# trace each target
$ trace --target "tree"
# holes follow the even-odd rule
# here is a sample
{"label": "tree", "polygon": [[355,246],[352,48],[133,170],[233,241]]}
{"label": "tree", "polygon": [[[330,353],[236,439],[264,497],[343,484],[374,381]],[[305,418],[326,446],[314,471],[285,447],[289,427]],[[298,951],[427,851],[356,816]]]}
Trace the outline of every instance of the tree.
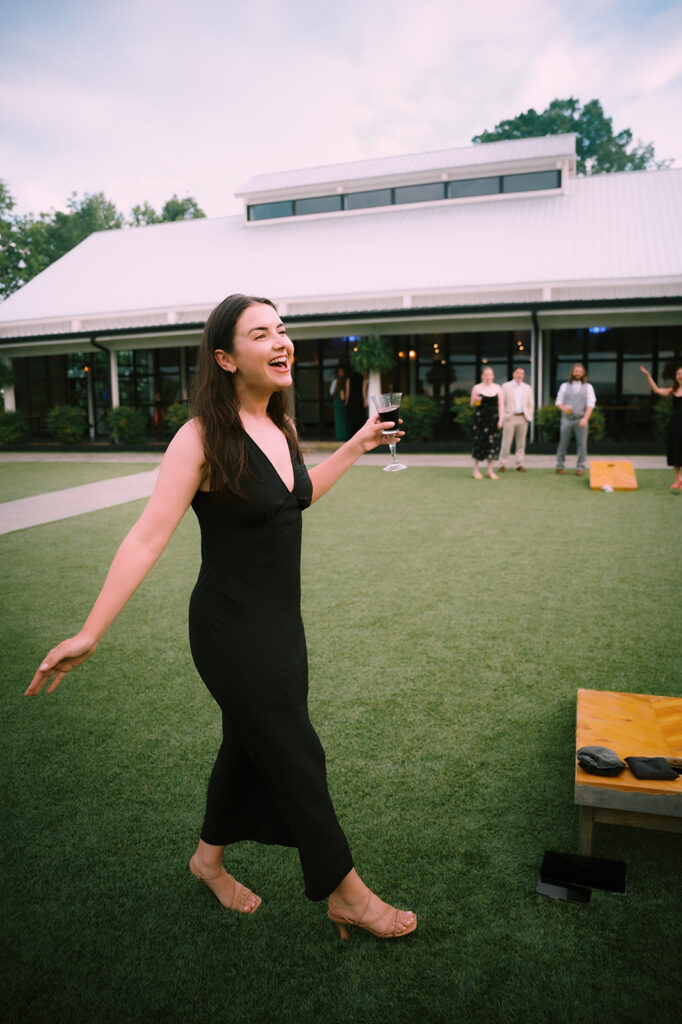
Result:
{"label": "tree", "polygon": [[161,220],[167,222],[172,221],[205,218],[206,215],[193,197],[187,196],[180,200],[175,193],[163,206],[161,216]]}
{"label": "tree", "polygon": [[4,299],[19,287],[23,282],[21,267],[22,259],[19,219],[14,212],[15,201],[5,183],[0,179],[0,299]]}
{"label": "tree", "polygon": [[545,110],[539,113],[532,108],[514,118],[499,122],[492,131],[484,131],[473,137],[472,142],[478,143],[576,132],[577,174],[593,174],[620,171],[656,169],[669,165],[669,160],[655,161],[653,143],[643,144],[640,139],[632,148],[628,149],[632,142],[632,131],[625,129],[614,136],[611,118],[605,117],[601,102],[595,99],[581,107],[578,99],[554,99]]}
{"label": "tree", "polygon": [[206,214],[199,206],[197,200],[189,195],[180,200],[175,193],[164,205],[160,214],[146,201],[142,204],[134,206],[131,210],[131,219],[129,223],[133,226],[140,226],[182,220],[205,218]]}
{"label": "tree", "polygon": [[55,212],[52,223],[48,228],[46,234],[50,258],[50,263],[59,258],[94,232],[122,228],[125,222],[123,215],[119,213],[114,204],[101,193],[87,194],[80,201],[74,192],[67,202],[69,213],[59,211]]}
{"label": "tree", "polygon": [[131,215],[130,222],[131,226],[142,226],[159,223],[161,218],[147,200],[143,204],[139,204],[131,208]]}

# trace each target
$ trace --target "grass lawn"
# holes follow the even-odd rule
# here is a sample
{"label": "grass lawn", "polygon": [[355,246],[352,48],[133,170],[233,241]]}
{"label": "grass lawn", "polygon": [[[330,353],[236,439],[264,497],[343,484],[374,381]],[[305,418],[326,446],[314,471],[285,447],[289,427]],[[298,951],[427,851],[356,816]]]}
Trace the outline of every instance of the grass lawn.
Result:
{"label": "grass lawn", "polygon": [[670,472],[639,471],[637,493],[591,493],[586,481],[541,470],[476,483],[467,469],[414,468],[395,476],[365,467],[353,469],[325,499],[304,514],[303,594],[310,662],[311,712],[326,750],[330,788],[362,877],[388,899],[419,914],[419,930],[408,939],[382,943],[355,929],[343,944],[321,905],[305,901],[296,851],[245,844],[234,847],[227,867],[265,898],[253,919],[227,913],[187,870],[203,814],[205,785],[219,742],[220,716],[193,669],[187,643],[187,603],[198,567],[198,529],[190,511],[162,559],[102,643],[97,655],[50,696],[24,700],[21,695],[46,649],[80,625],[119,541],[143,507],[139,502],[0,537],[5,586],[2,623],[3,821],[5,1020],[28,1022],[264,1022],[268,1024],[445,1024],[449,1022],[672,1024],[679,1019],[679,925],[682,915],[682,836],[597,825],[593,853],[626,861],[629,889],[624,897],[595,891],[588,907],[577,907],[533,894],[544,849],[576,851],[578,815],[573,799],[575,700],[579,686],[682,696],[679,612],[682,499],[669,494]]}
{"label": "grass lawn", "polygon": [[5,502],[48,492],[150,470],[156,467],[157,463],[110,463],[30,462],[24,463],[14,462],[0,463],[0,502]]}

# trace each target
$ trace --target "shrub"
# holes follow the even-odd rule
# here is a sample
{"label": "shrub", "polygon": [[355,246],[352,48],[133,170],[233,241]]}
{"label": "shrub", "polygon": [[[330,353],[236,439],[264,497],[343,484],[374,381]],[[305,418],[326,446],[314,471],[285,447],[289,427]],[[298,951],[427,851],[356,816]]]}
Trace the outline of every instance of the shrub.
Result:
{"label": "shrub", "polygon": [[83,409],[66,405],[60,405],[53,408],[46,417],[46,426],[49,434],[62,444],[76,444],[83,439],[87,423],[86,415]]}
{"label": "shrub", "polygon": [[466,438],[471,438],[473,435],[473,428],[475,411],[470,402],[470,396],[466,395],[455,398],[450,406],[453,418],[462,430]]}
{"label": "shrub", "polygon": [[431,440],[436,426],[441,416],[441,409],[439,403],[432,397],[425,395],[405,396],[400,403],[399,417],[403,420],[402,428],[405,432],[404,440],[418,442]]}
{"label": "shrub", "polygon": [[[543,440],[550,442],[558,441],[561,416],[561,411],[553,401],[540,407],[535,412],[535,424],[541,435]],[[591,414],[588,426],[588,436],[594,441],[599,441],[605,434],[605,420],[604,413],[600,406],[596,406]]]}
{"label": "shrub", "polygon": [[535,424],[541,438],[546,441],[557,441],[559,436],[559,431],[561,412],[556,405],[552,402],[537,408],[535,414]]}
{"label": "shrub", "polygon": [[656,403],[653,408],[653,418],[654,436],[657,438],[667,438],[669,424],[672,414],[673,405],[671,396],[665,396]]}
{"label": "shrub", "polygon": [[8,412],[2,411],[0,414],[0,443],[5,444],[20,444],[25,443],[29,440],[30,434],[29,428],[26,420],[22,413],[17,411]]}
{"label": "shrub", "polygon": [[191,417],[192,413],[188,405],[182,403],[176,402],[167,407],[166,414],[166,423],[170,430],[172,436],[181,428]]}
{"label": "shrub", "polygon": [[146,419],[141,410],[125,406],[120,406],[111,410],[107,415],[107,422],[113,443],[128,444],[137,444],[144,443],[147,438],[147,428]]}

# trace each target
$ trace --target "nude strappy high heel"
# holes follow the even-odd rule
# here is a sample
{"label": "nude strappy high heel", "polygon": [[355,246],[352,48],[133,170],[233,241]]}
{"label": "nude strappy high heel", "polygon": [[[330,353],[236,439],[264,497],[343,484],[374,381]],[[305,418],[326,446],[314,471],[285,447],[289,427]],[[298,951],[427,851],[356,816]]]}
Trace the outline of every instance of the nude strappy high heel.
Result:
{"label": "nude strappy high heel", "polygon": [[328,916],[331,921],[338,926],[341,939],[348,940],[349,936],[346,926],[356,926],[362,928],[378,938],[399,938],[414,932],[417,926],[417,917],[413,914],[413,921],[401,931],[398,930],[398,915],[402,912],[398,909],[388,906],[373,919],[367,912],[371,901],[374,894],[370,892],[362,912],[358,917],[352,917],[329,902],[328,907]]}
{"label": "nude strappy high heel", "polygon": [[[228,909],[232,909],[244,914],[253,914],[260,906],[263,900],[240,883],[223,868],[214,876],[206,876],[201,872],[196,863],[194,854],[189,863],[190,872],[208,887],[217,897],[222,905]],[[232,881],[232,893],[227,903],[219,896],[215,886],[211,884],[221,878],[225,876]],[[245,908],[245,905],[250,896],[255,896],[257,902],[253,908]]]}

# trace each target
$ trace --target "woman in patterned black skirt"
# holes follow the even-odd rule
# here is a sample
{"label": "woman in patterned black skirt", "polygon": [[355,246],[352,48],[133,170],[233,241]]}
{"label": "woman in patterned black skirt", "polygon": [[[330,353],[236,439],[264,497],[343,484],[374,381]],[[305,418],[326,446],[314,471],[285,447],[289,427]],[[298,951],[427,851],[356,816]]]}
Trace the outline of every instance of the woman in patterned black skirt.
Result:
{"label": "woman in patterned black skirt", "polygon": [[494,370],[487,365],[482,372],[481,383],[474,385],[471,395],[471,406],[475,407],[473,438],[473,478],[483,479],[479,466],[479,461],[488,461],[487,476],[492,479],[498,479],[492,468],[493,462],[499,455],[503,417],[502,390],[494,381]]}

